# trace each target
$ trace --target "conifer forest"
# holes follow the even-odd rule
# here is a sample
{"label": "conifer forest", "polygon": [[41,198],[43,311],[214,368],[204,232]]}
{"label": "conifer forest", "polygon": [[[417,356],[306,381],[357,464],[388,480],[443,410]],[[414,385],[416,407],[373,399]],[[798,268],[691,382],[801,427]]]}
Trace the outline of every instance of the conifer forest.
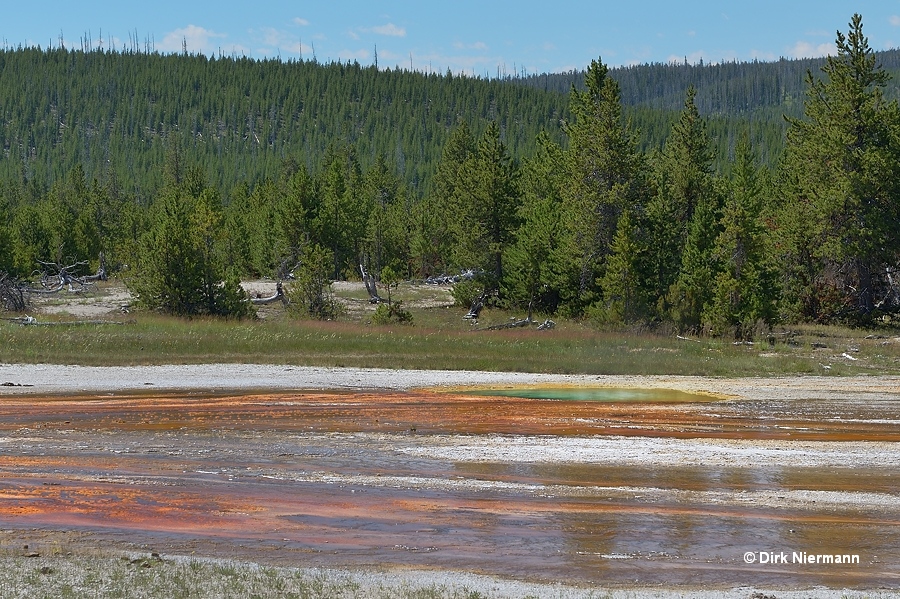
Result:
{"label": "conifer forest", "polygon": [[67,48],[4,48],[0,57],[0,273],[26,281],[42,263],[81,263],[82,275],[97,271],[100,255],[145,307],[180,314],[243,315],[240,278],[280,277],[314,264],[331,280],[360,278],[360,267],[377,278],[423,279],[466,272],[475,275],[456,286],[456,299],[590,321],[600,327],[640,326],[749,339],[776,323],[833,322],[866,325],[889,321],[900,313],[900,51],[873,52],[857,14],[837,36],[836,56],[766,63],[656,64],[610,69],[598,58],[581,72],[487,78],[362,67],[358,64]]}

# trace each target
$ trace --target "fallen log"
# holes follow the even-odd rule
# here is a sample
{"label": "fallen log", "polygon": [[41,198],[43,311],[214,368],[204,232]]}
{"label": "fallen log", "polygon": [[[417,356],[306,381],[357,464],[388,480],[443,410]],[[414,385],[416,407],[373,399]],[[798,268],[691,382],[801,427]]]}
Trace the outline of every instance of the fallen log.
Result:
{"label": "fallen log", "polygon": [[3,319],[25,326],[73,326],[96,325],[123,325],[128,323],[121,321],[97,320],[50,321],[39,321],[31,316],[26,316],[17,318],[9,318]]}
{"label": "fallen log", "polygon": [[537,325],[537,330],[549,330],[554,328],[556,324],[555,322],[549,319],[546,320],[542,323],[538,323],[530,318],[515,320],[507,323],[474,329],[474,331],[487,331],[502,330],[526,327],[530,325]]}
{"label": "fallen log", "polygon": [[283,290],[283,283],[278,280],[276,287],[276,293],[267,297],[260,297],[250,298],[251,303],[255,305],[268,305],[279,301],[284,305],[288,305],[289,301]]}
{"label": "fallen log", "polygon": [[25,325],[33,325],[37,323],[36,319],[30,315],[26,315],[21,317],[6,318],[2,319],[18,324]]}
{"label": "fallen log", "polygon": [[508,329],[526,327],[533,322],[527,319],[522,319],[498,325],[494,325],[477,329],[475,330],[480,331],[501,330]]}

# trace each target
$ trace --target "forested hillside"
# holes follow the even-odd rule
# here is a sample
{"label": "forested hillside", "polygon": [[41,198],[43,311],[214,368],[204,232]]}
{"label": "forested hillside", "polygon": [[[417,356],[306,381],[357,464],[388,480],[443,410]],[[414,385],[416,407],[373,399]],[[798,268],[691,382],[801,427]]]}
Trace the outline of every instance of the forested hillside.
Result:
{"label": "forested hillside", "polygon": [[[568,96],[572,86],[583,86],[584,72],[496,80],[366,68],[353,64],[246,59],[150,53],[21,48],[0,50],[0,179],[28,181],[42,190],[80,164],[90,179],[111,180],[128,193],[152,195],[162,182],[158,167],[165,154],[165,140],[173,134],[181,138],[187,154],[217,184],[229,190],[237,181],[252,182],[276,175],[282,161],[290,156],[315,166],[330,147],[353,143],[364,168],[372,164],[379,153],[394,163],[414,192],[423,196],[450,130],[463,118],[480,134],[487,122],[496,120],[512,153],[523,158],[534,154],[536,134],[545,129],[555,141],[563,141],[560,124],[568,115]],[[737,132],[749,126],[762,160],[772,166],[780,155],[785,129],[782,115],[798,116],[802,113],[805,72],[819,73],[823,59],[770,62],[730,63],[712,65],[662,64],[612,69],[609,75],[619,83],[626,115],[633,120],[641,149],[661,148],[691,85],[697,89],[696,106],[709,121],[717,165],[723,166],[733,154]],[[877,53],[889,72],[900,72],[900,51]],[[885,95],[897,96],[896,78]]]}
{"label": "forested hillside", "polygon": [[[332,317],[318,292],[326,279],[358,276],[361,267],[386,281],[468,271],[476,277],[455,287],[457,300],[589,319],[604,326],[640,325],[750,337],[777,322],[814,321],[888,322],[900,307],[900,115],[896,82],[880,60],[897,60],[896,53],[877,54],[870,50],[858,14],[837,40],[838,55],[818,62],[705,66],[654,65],[614,71],[595,60],[565,94],[559,79],[495,80],[378,70],[357,65],[17,48],[0,53],[0,271],[26,277],[43,261],[89,260],[83,271],[96,269],[101,252],[146,307],[179,314],[244,314],[238,277],[292,275],[314,289],[305,302],[309,315]],[[802,70],[818,65],[801,84],[794,80]]]}
{"label": "forested hillside", "polygon": [[161,170],[167,140],[178,138],[190,162],[199,165],[216,184],[228,190],[238,182],[254,183],[277,173],[283,160],[291,157],[314,166],[330,148],[353,143],[363,166],[370,166],[380,154],[396,165],[403,178],[415,189],[426,182],[438,159],[449,130],[465,117],[480,132],[487,121],[497,120],[512,151],[527,155],[540,128],[550,128],[559,139],[558,124],[566,109],[566,96],[496,81],[364,68],[356,64],[319,64],[315,62],[214,58],[198,55],[171,55],[32,48],[0,51],[0,178],[27,181],[43,189],[81,164],[88,178],[115,179],[120,188],[139,195],[154,193],[162,181]]}
{"label": "forested hillside", "polygon": [[[695,101],[700,114],[707,118],[716,153],[717,165],[722,166],[733,153],[736,132],[748,126],[760,157],[767,165],[774,165],[780,156],[787,127],[783,117],[802,117],[807,87],[807,72],[819,77],[826,62],[825,58],[783,59],[774,62],[752,62],[644,64],[610,69],[610,76],[619,83],[625,112],[631,115],[637,128],[642,129],[642,148],[660,147],[683,104],[685,90],[692,85],[697,91]],[[568,93],[572,87],[583,88],[586,71],[574,71],[566,73],[532,75],[510,80],[549,92]],[[874,53],[877,60],[891,77],[885,88],[885,98],[900,99],[900,49]],[[662,126],[663,114],[669,114],[669,120]]]}
{"label": "forested hillside", "polygon": [[[825,57],[804,59],[784,59],[774,62],[731,62],[708,64],[669,63],[665,64],[646,64],[610,69],[610,75],[620,84],[623,106],[642,106],[678,111],[682,105],[684,90],[691,85],[698,89],[696,101],[698,109],[702,115],[735,115],[773,108],[794,117],[801,116],[806,89],[806,76],[809,71],[818,77],[826,63]],[[565,73],[533,75],[515,79],[517,82],[547,91],[566,93],[574,86],[580,88],[584,85],[585,70]],[[873,53],[877,60],[894,80],[886,89],[887,97],[894,98],[900,95],[897,78],[900,73],[900,49]]]}

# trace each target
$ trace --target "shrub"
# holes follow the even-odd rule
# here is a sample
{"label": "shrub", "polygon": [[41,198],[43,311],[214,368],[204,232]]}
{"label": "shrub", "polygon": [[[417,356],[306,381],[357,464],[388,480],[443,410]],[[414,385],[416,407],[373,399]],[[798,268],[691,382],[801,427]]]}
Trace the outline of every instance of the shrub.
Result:
{"label": "shrub", "polygon": [[372,323],[376,325],[384,325],[394,323],[408,324],[412,322],[412,314],[407,310],[403,309],[402,302],[398,300],[388,304],[382,303],[378,305],[372,319]]}
{"label": "shrub", "polygon": [[482,295],[484,287],[482,283],[476,280],[466,280],[455,283],[450,293],[454,299],[455,305],[468,309],[476,299]]}
{"label": "shrub", "polygon": [[333,268],[333,252],[316,244],[305,249],[301,257],[299,267],[295,272],[295,281],[287,287],[286,292],[293,311],[307,317],[322,320],[335,320],[343,310],[341,304],[335,300],[331,292],[331,280],[329,275]]}

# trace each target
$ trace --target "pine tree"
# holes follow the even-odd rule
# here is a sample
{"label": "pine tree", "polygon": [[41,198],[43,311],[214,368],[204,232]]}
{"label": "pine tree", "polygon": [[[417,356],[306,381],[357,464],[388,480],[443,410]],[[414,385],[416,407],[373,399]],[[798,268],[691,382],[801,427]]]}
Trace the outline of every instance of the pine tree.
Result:
{"label": "pine tree", "polygon": [[51,246],[53,233],[48,224],[43,207],[29,202],[20,204],[15,211],[9,228],[12,245],[12,250],[14,270],[23,275],[33,273],[38,266],[40,261],[46,261],[54,258],[57,254],[56,250]]}
{"label": "pine tree", "polygon": [[365,173],[363,187],[370,209],[366,232],[364,253],[370,272],[380,273],[384,267],[391,265],[399,276],[406,276],[409,259],[408,250],[408,218],[401,180],[397,174],[391,171],[382,155],[376,161],[374,166]]}
{"label": "pine tree", "polygon": [[362,246],[369,214],[368,205],[363,194],[361,182],[362,178],[361,168],[352,147],[345,147],[332,153],[326,161],[319,187],[321,191],[321,202],[312,223],[312,227],[316,241],[331,251],[334,262],[333,278],[337,279],[349,272],[357,272],[357,259],[361,257]]}
{"label": "pine tree", "polygon": [[129,287],[136,297],[139,303],[150,309],[159,309],[165,312],[180,315],[200,314],[201,310],[198,292],[201,286],[201,275],[191,236],[186,233],[191,230],[189,201],[178,189],[170,188],[157,200],[154,221],[151,229],[144,234],[140,250],[139,262],[135,265],[137,274],[127,281]]}
{"label": "pine tree", "polygon": [[599,317],[603,322],[615,324],[623,323],[628,324],[639,322],[647,317],[647,307],[644,287],[645,277],[642,271],[643,262],[642,257],[644,249],[641,244],[639,231],[633,222],[629,211],[625,210],[620,217],[611,247],[611,251],[601,283],[604,293],[604,298],[592,311],[595,318]]}
{"label": "pine tree", "polygon": [[[443,149],[431,189],[423,201],[418,204],[414,211],[415,231],[411,251],[420,276],[425,277],[447,273],[453,266],[451,257],[455,244],[453,224],[459,211],[457,189],[460,184],[460,171],[463,165],[476,150],[476,142],[466,121],[461,121],[452,131]],[[464,264],[461,268],[472,268],[473,264]]]}
{"label": "pine tree", "polygon": [[228,262],[240,273],[248,274],[256,272],[252,259],[251,244],[247,242],[251,237],[251,231],[253,224],[249,221],[252,217],[252,212],[250,208],[250,190],[246,184],[239,184],[232,189],[229,200],[223,211],[222,225],[223,229],[223,250]]}
{"label": "pine tree", "polygon": [[[667,184],[663,182],[659,187],[659,191],[650,200],[647,206],[644,220],[646,224],[645,229],[647,233],[646,246],[647,250],[643,256],[643,270],[647,277],[645,284],[649,298],[656,304],[652,306],[655,318],[665,317],[665,299],[670,287],[677,278],[681,263],[681,255],[683,251],[684,224],[679,221],[679,211],[677,205],[671,199]],[[664,181],[667,177],[667,173],[657,173],[658,180]]]}
{"label": "pine tree", "polygon": [[202,188],[194,200],[189,219],[188,236],[191,240],[195,259],[188,262],[196,265],[199,285],[197,290],[199,314],[242,317],[251,313],[251,307],[240,285],[237,273],[229,271],[222,256],[220,238],[222,232],[221,217],[221,203],[217,193],[209,188]]}
{"label": "pine tree", "polygon": [[[59,202],[57,212],[61,219],[56,226],[57,233],[56,238],[58,247],[63,248],[61,252],[63,261],[85,261],[96,260],[101,250],[101,243],[96,216],[91,204],[91,196],[82,166],[78,165],[70,173],[66,182],[55,189],[56,202]],[[80,274],[87,274],[88,266],[84,266]]]}
{"label": "pine tree", "polygon": [[309,216],[317,201],[315,184],[305,165],[300,164],[284,169],[282,189],[276,211],[276,220],[279,233],[288,252],[299,250],[307,240],[310,232]]}
{"label": "pine tree", "polygon": [[286,242],[277,225],[277,210],[280,202],[281,192],[276,183],[267,178],[253,188],[242,207],[241,217],[244,224],[244,235],[239,242],[246,245],[250,261],[251,273],[257,276],[272,276],[286,250]]}
{"label": "pine tree", "polygon": [[221,231],[221,206],[215,191],[205,187],[198,172],[194,170],[189,176],[181,178],[182,184],[175,184],[173,178],[154,207],[155,214],[150,228],[142,238],[135,273],[127,282],[139,303],[148,308],[179,316],[209,315],[242,317],[251,313],[251,307],[234,273],[228,273],[219,242]]}
{"label": "pine tree", "polygon": [[499,126],[493,121],[487,127],[478,145],[477,151],[464,162],[459,172],[459,183],[454,196],[457,211],[451,226],[456,244],[454,248],[454,262],[461,267],[474,267],[484,273],[489,287],[497,289],[503,277],[503,252],[511,243],[517,224],[520,199],[518,169],[501,138]]}
{"label": "pine tree", "polygon": [[695,101],[697,91],[692,85],[687,91],[683,109],[679,119],[673,126],[662,153],[658,169],[666,176],[658,182],[675,207],[677,220],[682,225],[682,233],[686,239],[688,225],[692,220],[697,207],[715,194],[713,176],[713,159],[706,120],[701,117]]}
{"label": "pine tree", "polygon": [[[803,288],[790,285],[790,297],[803,318],[826,319],[848,311],[863,316],[871,314],[878,302],[890,292],[887,279],[900,258],[900,138],[900,110],[896,101],[886,102],[883,91],[890,77],[877,62],[862,30],[862,18],[857,14],[852,17],[848,34],[837,32],[837,56],[828,57],[820,79],[808,73],[805,119],[791,120],[784,169],[784,208],[781,215],[782,237],[787,246],[785,262],[804,275]],[[830,303],[829,296],[840,298]]]}
{"label": "pine tree", "polygon": [[0,272],[5,273],[14,273],[13,256],[10,227],[11,217],[10,202],[4,188],[0,187]]}
{"label": "pine tree", "polygon": [[594,60],[585,75],[585,91],[572,90],[570,108],[574,120],[565,127],[569,140],[567,167],[569,180],[565,188],[566,221],[577,255],[573,257],[580,266],[579,294],[583,303],[588,303],[596,292],[595,282],[602,273],[604,262],[609,253],[620,215],[625,209],[640,210],[648,194],[645,182],[644,161],[637,149],[637,137],[623,117],[618,83],[608,75],[608,68],[602,62]]}
{"label": "pine tree", "polygon": [[696,91],[692,86],[687,92],[683,110],[655,164],[657,191],[647,208],[649,227],[648,259],[649,287],[657,298],[657,316],[670,317],[682,328],[698,328],[703,306],[710,296],[713,278],[709,277],[709,261],[716,236],[720,198],[715,186],[709,140],[705,122],[700,116],[695,101]]}
{"label": "pine tree", "polygon": [[717,266],[713,259],[715,242],[720,232],[719,222],[720,214],[720,207],[717,196],[704,197],[696,207],[689,225],[688,235],[681,258],[681,268],[677,279],[671,287],[665,299],[672,320],[680,330],[699,332],[704,311],[712,300],[717,271]]}
{"label": "pine tree", "polygon": [[331,293],[331,282],[330,273],[333,269],[334,259],[329,250],[316,244],[310,244],[304,247],[300,259],[300,265],[296,273],[296,279],[288,285],[286,292],[291,301],[292,310],[302,316],[322,320],[333,320],[340,314],[340,305],[333,297]]}
{"label": "pine tree", "polygon": [[721,334],[732,328],[737,339],[750,339],[758,321],[770,326],[775,319],[778,294],[775,272],[768,259],[765,246],[766,230],[762,222],[762,191],[749,138],[744,136],[738,146],[731,184],[722,212],[721,232],[716,240],[713,255],[717,275],[711,302],[704,310],[703,319],[715,334]]}
{"label": "pine tree", "polygon": [[577,272],[571,272],[578,267],[569,261],[572,252],[564,246],[566,239],[563,233],[562,191],[564,182],[563,166],[564,156],[562,149],[543,133],[539,137],[539,153],[526,162],[522,170],[522,202],[519,212],[519,226],[515,234],[515,242],[508,249],[505,258],[504,293],[512,305],[527,308],[529,318],[534,310],[551,314],[556,312],[561,302],[572,297],[577,291]]}

